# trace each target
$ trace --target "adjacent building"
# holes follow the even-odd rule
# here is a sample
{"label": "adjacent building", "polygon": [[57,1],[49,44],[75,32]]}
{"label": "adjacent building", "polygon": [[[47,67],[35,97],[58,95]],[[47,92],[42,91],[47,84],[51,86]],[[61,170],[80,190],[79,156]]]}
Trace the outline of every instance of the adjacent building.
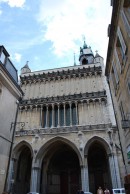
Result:
{"label": "adjacent building", "polygon": [[118,133],[111,100],[108,84],[105,75],[105,70],[102,57],[98,53],[94,56],[90,46],[89,48],[84,41],[83,47],[80,48],[79,59],[80,65],[75,64],[72,66],[32,72],[27,63],[21,70],[20,81],[24,95],[20,102],[14,144],[11,164],[10,169],[9,184],[11,189],[17,194],[26,194],[30,191],[42,194],[74,194],[81,188],[86,192],[96,193],[98,187],[100,186],[104,189],[106,186],[110,189],[123,186],[123,181],[124,169]]}
{"label": "adjacent building", "polygon": [[12,63],[9,58],[9,55],[4,46],[0,46],[0,193],[2,193],[4,189],[6,180],[7,178],[8,167],[11,154],[11,150],[13,142],[14,131],[17,114],[17,108],[18,106],[16,102],[18,102],[19,98],[22,96],[22,92],[19,86],[18,85],[18,80],[17,71],[13,64]]}
{"label": "adjacent building", "polygon": [[[114,0],[112,3],[113,9],[111,23],[109,27],[109,41],[107,57],[106,66],[106,71],[105,71],[107,78],[108,76],[108,81],[110,88],[114,105],[115,112],[120,139],[120,147],[122,151],[123,158],[125,170],[125,175],[123,176],[130,174],[130,1],[126,0],[120,0],[118,1]],[[130,181],[129,179],[129,183],[130,185]]]}

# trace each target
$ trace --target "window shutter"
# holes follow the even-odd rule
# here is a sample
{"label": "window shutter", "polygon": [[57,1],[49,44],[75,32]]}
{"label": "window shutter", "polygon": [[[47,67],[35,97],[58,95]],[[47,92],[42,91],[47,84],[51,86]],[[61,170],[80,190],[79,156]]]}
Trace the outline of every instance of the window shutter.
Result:
{"label": "window shutter", "polygon": [[121,65],[119,60],[118,55],[116,48],[115,49],[114,53],[115,52],[116,61],[119,68],[121,74]]}
{"label": "window shutter", "polygon": [[112,63],[113,68],[116,81],[116,85],[117,84],[119,83],[119,79],[116,67],[114,63],[114,59]]}
{"label": "window shutter", "polygon": [[118,25],[117,33],[122,47],[124,55],[126,51],[126,45],[123,38],[121,31]]}
{"label": "window shutter", "polygon": [[125,26],[129,36],[130,36],[130,26],[126,16],[123,10],[121,10],[121,14],[122,20]]}

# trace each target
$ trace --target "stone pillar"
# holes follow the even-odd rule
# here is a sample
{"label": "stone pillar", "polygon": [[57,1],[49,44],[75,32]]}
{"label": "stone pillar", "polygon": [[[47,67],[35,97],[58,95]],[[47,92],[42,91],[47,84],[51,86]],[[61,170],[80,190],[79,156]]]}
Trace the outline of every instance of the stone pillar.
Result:
{"label": "stone pillar", "polygon": [[48,126],[48,104],[46,107],[46,129]]}
{"label": "stone pillar", "polygon": [[115,157],[113,153],[109,154],[108,158],[109,156],[109,166],[111,175],[112,185],[113,188],[121,188],[121,184],[120,180],[119,169],[117,161],[116,162]]}
{"label": "stone pillar", "polygon": [[7,183],[6,188],[6,190],[12,192],[13,188],[14,180],[14,164],[15,160],[13,157],[10,162],[9,170]]}
{"label": "stone pillar", "polygon": [[42,116],[43,106],[41,104],[40,113],[40,126],[42,129]]}
{"label": "stone pillar", "polygon": [[84,162],[84,166],[81,167],[81,176],[82,186],[82,190],[85,192],[89,192],[89,184],[88,171],[88,166],[87,157],[85,157]]}
{"label": "stone pillar", "polygon": [[66,126],[66,108],[65,110],[66,106],[65,101],[64,103],[64,126]]}
{"label": "stone pillar", "polygon": [[60,125],[60,115],[59,108],[60,108],[58,103],[58,128]]}
{"label": "stone pillar", "polygon": [[51,126],[53,129],[54,125],[54,104],[52,104],[52,126]]}
{"label": "stone pillar", "polygon": [[75,102],[76,112],[76,124],[77,126],[79,122],[78,119],[78,104],[79,103]]}
{"label": "stone pillar", "polygon": [[118,155],[114,154],[115,168],[117,179],[118,188],[121,188],[121,181],[120,177],[119,168],[117,157],[117,156]]}
{"label": "stone pillar", "polygon": [[71,102],[69,102],[70,110],[70,126],[72,126],[72,109],[71,104],[72,106]]}
{"label": "stone pillar", "polygon": [[82,126],[84,123],[84,112],[83,101],[81,101],[82,111]]}
{"label": "stone pillar", "polygon": [[31,177],[31,181],[30,192],[38,192],[39,190],[38,178],[39,172],[39,167],[37,167],[33,166],[32,169]]}

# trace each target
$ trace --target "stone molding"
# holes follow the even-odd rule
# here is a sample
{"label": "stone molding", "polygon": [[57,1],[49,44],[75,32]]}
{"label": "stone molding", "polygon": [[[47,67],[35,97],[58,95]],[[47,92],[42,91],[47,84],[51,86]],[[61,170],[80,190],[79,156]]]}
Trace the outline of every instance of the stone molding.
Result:
{"label": "stone molding", "polygon": [[95,75],[93,76],[100,75],[102,74],[102,70],[101,66],[96,67],[96,66],[91,67],[89,66],[85,67],[87,68],[83,67],[81,70],[80,68],[71,70],[68,69],[66,72],[65,70],[54,72],[55,71],[51,72],[45,73],[44,72],[41,74],[36,75],[34,71],[34,74],[32,75],[28,75],[20,76],[20,80],[22,85],[25,84],[25,85],[34,83],[34,84],[38,82],[41,83],[41,82],[46,83],[46,81],[51,82],[49,81],[54,81],[63,79],[67,79],[74,78],[78,77],[78,78],[90,76]]}
{"label": "stone molding", "polygon": [[110,123],[106,124],[103,124],[91,125],[77,126],[79,125],[75,126],[65,126],[61,127],[45,128],[38,128],[27,130],[24,129],[20,130],[17,129],[15,132],[15,136],[35,136],[37,134],[53,134],[68,133],[75,132],[84,131],[99,130],[107,130],[107,129],[112,127],[112,124]]}
{"label": "stone molding", "polygon": [[30,108],[31,109],[35,107],[42,107],[43,105],[56,104],[70,103],[71,101],[71,103],[75,102],[73,103],[80,102],[88,102],[86,103],[94,102],[99,101],[97,102],[104,101],[106,102],[107,100],[106,90],[102,90],[104,91],[93,92],[87,93],[89,92],[83,93],[82,93],[71,95],[66,95],[53,97],[39,98],[25,100],[21,100],[20,103],[20,107],[19,105],[20,110],[26,109],[26,110]]}

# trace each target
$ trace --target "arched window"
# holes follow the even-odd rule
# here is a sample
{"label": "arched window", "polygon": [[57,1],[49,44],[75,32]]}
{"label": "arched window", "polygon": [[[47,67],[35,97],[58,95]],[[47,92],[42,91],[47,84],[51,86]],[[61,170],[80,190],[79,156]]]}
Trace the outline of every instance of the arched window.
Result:
{"label": "arched window", "polygon": [[66,108],[66,126],[70,126],[70,107],[67,103]]}
{"label": "arched window", "polygon": [[88,64],[88,61],[85,57],[82,61],[82,65]]}
{"label": "arched window", "polygon": [[49,115],[48,116],[49,122],[48,123],[50,128],[52,125],[52,107],[49,107],[48,112]]}
{"label": "arched window", "polygon": [[63,126],[64,124],[64,108],[62,104],[60,107],[60,126]]}
{"label": "arched window", "polygon": [[72,104],[72,125],[76,125],[76,109],[75,104]]}
{"label": "arched window", "polygon": [[44,129],[46,126],[46,107],[43,107],[42,118],[43,116],[42,120],[43,122],[42,125]]}
{"label": "arched window", "polygon": [[57,127],[58,125],[58,108],[59,107],[55,106],[54,111],[55,112],[54,117],[54,126]]}

